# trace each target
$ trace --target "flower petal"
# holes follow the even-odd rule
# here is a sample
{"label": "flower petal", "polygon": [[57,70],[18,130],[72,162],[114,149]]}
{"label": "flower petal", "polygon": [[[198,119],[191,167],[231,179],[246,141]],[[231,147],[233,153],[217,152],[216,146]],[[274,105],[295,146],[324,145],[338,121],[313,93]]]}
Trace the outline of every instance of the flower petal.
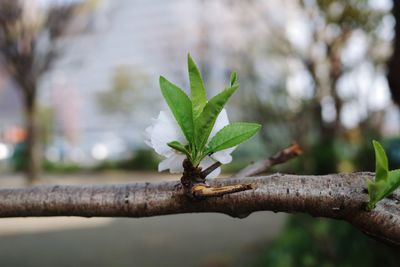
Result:
{"label": "flower petal", "polygon": [[230,155],[236,147],[232,147],[234,148],[230,148],[220,151],[216,152],[210,156],[217,161],[218,161],[223,164],[226,164],[231,162],[232,160],[232,156]]}
{"label": "flower petal", "polygon": [[185,155],[176,153],[160,162],[158,166],[158,171],[160,172],[169,169],[170,173],[183,173],[183,168],[182,164],[184,159],[185,159]]}
{"label": "flower petal", "polygon": [[168,112],[161,111],[156,119],[153,120],[153,125],[145,129],[147,136],[147,144],[151,144],[151,147],[159,154],[168,157],[172,155],[175,151],[167,145],[170,142],[175,140],[185,144],[185,139],[172,115]]}
{"label": "flower petal", "polygon": [[215,134],[225,126],[229,124],[229,120],[227,114],[226,109],[222,109],[219,115],[216,120],[213,128],[210,134],[208,142],[212,139],[211,138],[215,136]]}
{"label": "flower petal", "polygon": [[220,174],[221,172],[221,168],[219,167],[216,169],[207,176],[206,178],[211,179],[217,178]]}

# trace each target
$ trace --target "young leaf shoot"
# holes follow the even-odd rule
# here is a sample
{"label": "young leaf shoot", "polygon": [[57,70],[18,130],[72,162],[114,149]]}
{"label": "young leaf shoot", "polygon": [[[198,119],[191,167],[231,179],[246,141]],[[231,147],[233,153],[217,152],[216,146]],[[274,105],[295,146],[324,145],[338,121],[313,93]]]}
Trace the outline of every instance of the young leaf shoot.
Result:
{"label": "young leaf shoot", "polygon": [[389,171],[388,164],[388,160],[385,152],[383,148],[380,143],[374,140],[373,144],[375,152],[376,161],[375,180],[373,181],[369,181],[368,184],[369,201],[367,207],[368,210],[372,210],[378,202],[391,194],[400,186],[400,169]]}
{"label": "young leaf shoot", "polygon": [[[232,73],[230,79],[230,86],[207,101],[206,92],[203,80],[199,68],[189,53],[187,60],[191,95],[190,97],[180,88],[163,77],[160,77],[160,86],[162,94],[168,105],[176,121],[186,140],[173,139],[166,142],[168,147],[186,156],[193,166],[197,167],[205,157],[214,153],[234,147],[247,140],[256,134],[261,127],[261,125],[254,123],[233,123],[229,124],[224,106],[238,88],[237,77],[235,72]],[[228,124],[222,126],[220,125],[215,129],[220,129],[214,136],[210,136],[213,130],[216,126],[216,122],[219,116],[223,116]],[[156,139],[153,143],[157,143],[160,138]],[[166,151],[166,149],[159,149],[159,151]],[[177,154],[174,158],[181,158]],[[166,120],[163,116],[160,120]],[[167,157],[171,154],[165,153]],[[150,132],[154,128],[150,128]]]}

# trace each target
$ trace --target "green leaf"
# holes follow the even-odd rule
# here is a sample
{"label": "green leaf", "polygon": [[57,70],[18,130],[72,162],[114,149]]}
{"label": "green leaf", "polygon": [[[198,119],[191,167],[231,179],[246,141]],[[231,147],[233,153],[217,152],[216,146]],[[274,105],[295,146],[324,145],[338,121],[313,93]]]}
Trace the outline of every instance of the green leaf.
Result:
{"label": "green leaf", "polygon": [[368,208],[370,210],[372,210],[376,205],[379,201],[391,194],[400,186],[400,169],[398,169],[389,172],[387,177],[383,180],[377,181],[369,181],[368,186],[369,199]]}
{"label": "green leaf", "polygon": [[185,154],[188,156],[189,156],[189,152],[188,151],[185,147],[184,145],[177,141],[171,141],[173,142],[169,142],[167,145],[172,148]]}
{"label": "green leaf", "polygon": [[192,112],[192,105],[190,100],[183,90],[178,87],[170,82],[166,79],[160,75],[160,85],[161,91],[176,120],[183,132],[186,138],[189,143],[193,143],[194,139],[194,130]]}
{"label": "green leaf", "polygon": [[208,145],[209,152],[212,153],[229,148],[233,147],[245,141],[253,136],[261,128],[261,124],[251,123],[243,123],[237,122],[239,123],[233,123],[226,126],[219,131],[217,133],[211,140]]}
{"label": "green leaf", "polygon": [[400,185],[400,169],[396,169],[396,170],[389,171],[388,179],[387,184],[387,189],[385,193],[385,197],[393,193]]}
{"label": "green leaf", "polygon": [[202,111],[207,102],[206,93],[201,75],[201,74],[197,66],[192,58],[190,54],[188,54],[188,68],[190,84],[191,94],[193,113],[194,118],[198,117],[198,116]]}
{"label": "green leaf", "polygon": [[232,72],[234,73],[231,73],[230,80],[230,86],[232,86],[236,83],[237,79],[237,75],[236,72]]}
{"label": "green leaf", "polygon": [[385,152],[383,148],[380,143],[374,140],[373,139],[373,144],[375,152],[376,164],[375,170],[376,174],[376,181],[378,181],[384,179],[388,176],[388,160]]}
{"label": "green leaf", "polygon": [[209,101],[207,103],[203,110],[197,119],[195,119],[195,125],[196,147],[198,151],[202,151],[205,146],[209,136],[214,126],[216,120],[219,114],[228,100],[234,92],[238,89],[239,85],[235,83],[235,85],[222,91],[222,92],[215,96]]}
{"label": "green leaf", "polygon": [[367,207],[370,211],[374,208],[379,201],[391,194],[400,186],[400,169],[388,171],[388,162],[386,154],[383,148],[377,141],[373,141],[375,151],[376,159],[376,175],[374,181],[369,181],[368,184],[369,202]]}

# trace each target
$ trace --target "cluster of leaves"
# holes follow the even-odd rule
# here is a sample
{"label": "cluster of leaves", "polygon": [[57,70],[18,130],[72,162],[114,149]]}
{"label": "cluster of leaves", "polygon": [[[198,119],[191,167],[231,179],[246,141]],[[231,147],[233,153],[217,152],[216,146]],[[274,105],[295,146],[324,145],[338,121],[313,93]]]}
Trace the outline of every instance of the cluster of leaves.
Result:
{"label": "cluster of leaves", "polygon": [[188,68],[190,84],[191,98],[180,88],[163,77],[160,77],[160,85],[161,91],[178,124],[183,132],[188,144],[182,144],[177,141],[173,141],[167,144],[172,148],[185,154],[194,166],[198,166],[203,158],[216,152],[236,146],[250,138],[260,129],[261,125],[254,123],[231,123],[223,128],[207,143],[217,118],[228,100],[238,88],[237,78],[236,73],[232,73],[230,81],[230,86],[209,100],[207,100],[206,93],[200,71],[195,63],[189,53],[188,58]]}
{"label": "cluster of leaves", "polygon": [[374,140],[373,144],[375,151],[376,163],[375,172],[376,172],[374,181],[369,181],[368,186],[369,200],[368,207],[367,205],[368,210],[372,210],[375,206],[377,202],[391,194],[400,186],[400,169],[389,171],[388,165],[388,161],[387,156],[383,148],[380,143]]}

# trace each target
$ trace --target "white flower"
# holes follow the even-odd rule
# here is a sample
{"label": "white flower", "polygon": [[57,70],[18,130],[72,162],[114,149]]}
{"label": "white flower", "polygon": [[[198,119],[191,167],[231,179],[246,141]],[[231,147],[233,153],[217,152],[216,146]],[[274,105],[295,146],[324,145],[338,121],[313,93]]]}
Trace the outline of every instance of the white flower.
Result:
{"label": "white flower", "polygon": [[[173,141],[178,141],[186,146],[187,142],[179,126],[170,112],[161,111],[156,119],[153,119],[153,124],[146,129],[145,143],[151,147],[160,155],[167,158],[159,163],[158,170],[160,172],[168,169],[172,173],[183,173],[183,168],[182,164],[186,156],[174,149],[173,149],[166,144]],[[236,147],[223,150],[206,157],[201,161],[200,166],[203,170],[210,166],[217,161],[221,162],[222,164],[226,164],[232,161],[232,156],[230,155]],[[229,123],[228,117],[225,109],[223,109],[219,115],[212,130],[208,142],[220,130]],[[218,168],[208,175],[207,178],[216,178],[220,173],[220,168]]]}

